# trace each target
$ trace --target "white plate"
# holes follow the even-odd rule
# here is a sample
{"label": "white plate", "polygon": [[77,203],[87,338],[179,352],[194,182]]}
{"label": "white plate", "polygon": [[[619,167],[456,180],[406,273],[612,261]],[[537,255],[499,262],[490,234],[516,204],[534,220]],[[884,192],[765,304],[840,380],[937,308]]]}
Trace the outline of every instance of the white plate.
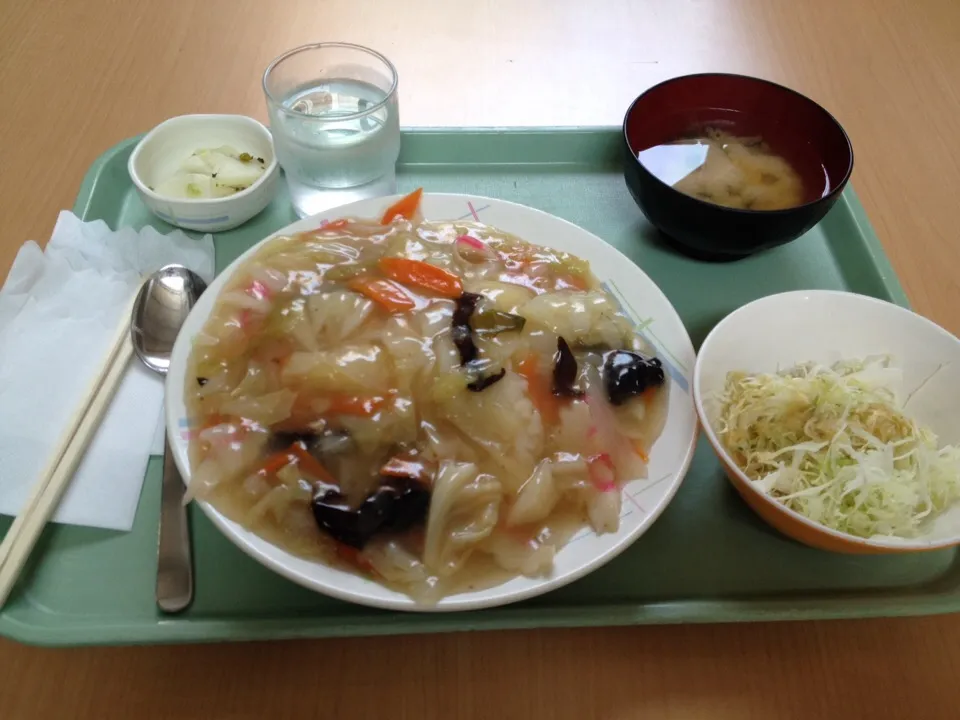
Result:
{"label": "white plate", "polygon": [[[435,611],[470,610],[500,605],[536,596],[576,580],[614,558],[648,529],[674,496],[691,462],[697,435],[697,420],[690,392],[690,374],[696,361],[692,343],[675,309],[652,280],[629,259],[601,239],[572,224],[538,210],[496,199],[452,194],[424,194],[421,207],[428,220],[474,219],[514,234],[532,243],[572,253],[589,261],[594,272],[655,347],[672,383],[665,429],[650,453],[649,478],[635,480],[626,484],[619,531],[599,536],[584,529],[556,554],[553,572],[547,577],[531,578],[519,577],[492,588],[448,596],[433,606],[419,606],[405,595],[382,586],[371,580],[291,555],[239,526],[205,502],[198,503],[204,512],[227,537],[256,560],[298,584],[339,599],[382,608]],[[189,424],[184,403],[185,371],[193,339],[205,323],[222,288],[232,274],[262,243],[237,258],[210,286],[184,324],[174,349],[167,381],[166,418],[173,455],[186,483],[190,484],[191,470],[188,455]],[[380,217],[397,196],[360,201],[301,220],[270,237],[317,228],[323,221],[345,216]]]}

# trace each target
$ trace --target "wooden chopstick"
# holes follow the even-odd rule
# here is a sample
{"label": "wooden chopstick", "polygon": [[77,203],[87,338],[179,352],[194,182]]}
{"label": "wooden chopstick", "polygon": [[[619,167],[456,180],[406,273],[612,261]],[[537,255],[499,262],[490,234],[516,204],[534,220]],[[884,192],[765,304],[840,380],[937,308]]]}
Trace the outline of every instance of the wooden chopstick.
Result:
{"label": "wooden chopstick", "polygon": [[131,313],[126,309],[100,371],[92,383],[57,444],[46,467],[33,487],[29,497],[0,544],[0,608],[2,608],[42,530],[54,512],[64,491],[69,484],[113,396],[123,377],[133,353],[129,329]]}

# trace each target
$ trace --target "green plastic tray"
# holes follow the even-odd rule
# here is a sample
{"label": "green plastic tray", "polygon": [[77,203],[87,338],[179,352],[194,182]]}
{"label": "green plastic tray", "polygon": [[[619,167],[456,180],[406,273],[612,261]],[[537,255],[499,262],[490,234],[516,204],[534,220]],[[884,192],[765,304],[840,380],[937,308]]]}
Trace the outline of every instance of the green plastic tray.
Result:
{"label": "green plastic tray", "polygon": [[[135,524],[130,534],[64,526],[48,527],[17,590],[0,616],[0,634],[26,642],[48,645],[186,642],[514,628],[681,622],[747,621],[926,614],[960,610],[960,567],[955,550],[891,557],[842,556],[802,547],[763,525],[732,491],[702,438],[690,471],[675,500],[647,534],[616,560],[576,583],[533,600],[504,608],[460,614],[399,614],[342,603],[305,590],[266,570],[233,546],[198,512],[191,513],[195,533],[196,599],[185,614],[165,618],[154,608],[154,580],[161,463],[152,459]],[[399,169],[399,189],[463,192],[517,201],[566,218],[610,242],[641,266],[671,298],[697,346],[715,323],[738,306],[763,295],[800,288],[848,289],[907,305],[907,300],[851,187],[820,225],[795,243],[731,264],[705,264],[682,257],[661,245],[628,194],[620,172],[619,131],[612,129],[487,129],[405,131]],[[127,178],[126,161],[136,141],[131,139],[106,152],[86,174],[74,212],[85,220],[104,219],[111,227],[151,225],[170,230],[144,208]],[[282,193],[265,212],[242,228],[216,236],[218,269],[223,267],[253,243],[296,218]]]}

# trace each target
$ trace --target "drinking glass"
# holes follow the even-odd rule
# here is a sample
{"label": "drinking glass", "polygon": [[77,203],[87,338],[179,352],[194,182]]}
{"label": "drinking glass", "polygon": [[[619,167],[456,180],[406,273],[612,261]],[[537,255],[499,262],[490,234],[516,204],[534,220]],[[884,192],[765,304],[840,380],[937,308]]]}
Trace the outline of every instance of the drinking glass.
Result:
{"label": "drinking glass", "polygon": [[376,51],[354,44],[331,42],[301,46],[286,52],[271,62],[264,73],[263,84],[277,159],[285,172],[294,208],[301,218],[355,200],[394,193],[396,189],[395,167],[399,154],[400,144],[397,72],[389,60]]}

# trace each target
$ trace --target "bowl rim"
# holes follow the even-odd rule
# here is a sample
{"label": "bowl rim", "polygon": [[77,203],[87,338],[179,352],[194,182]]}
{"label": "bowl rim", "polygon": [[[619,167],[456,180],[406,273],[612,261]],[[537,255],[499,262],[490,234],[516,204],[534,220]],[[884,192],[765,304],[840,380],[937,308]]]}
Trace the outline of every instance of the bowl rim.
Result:
{"label": "bowl rim", "polygon": [[178,125],[190,120],[212,123],[220,121],[234,121],[239,120],[251,126],[262,133],[273,147],[272,133],[265,125],[252,117],[239,114],[212,114],[200,113],[174,116],[165,120],[154,127],[140,139],[128,158],[127,167],[129,176],[139,192],[152,199],[163,202],[185,203],[197,207],[221,208],[233,202],[250,196],[272,176],[277,173],[279,165],[274,147],[271,159],[258,179],[245,189],[232,195],[218,198],[172,198],[158,193],[151,189],[142,181],[136,168],[136,163],[143,150],[165,127]]}
{"label": "bowl rim", "polygon": [[399,80],[399,76],[395,65],[385,56],[375,49],[355,43],[338,41],[326,41],[305,44],[289,49],[271,60],[265,69],[261,78],[261,86],[267,100],[277,111],[289,116],[304,119],[318,119],[310,114],[284,107],[281,100],[275,97],[268,86],[269,79],[274,70],[284,61],[294,56],[308,51],[335,48],[346,49],[363,52],[375,57],[383,63],[389,71],[391,76],[391,84],[383,99],[366,109],[337,117],[337,121],[346,121],[366,117],[379,110],[396,99]]}
{"label": "bowl rim", "polygon": [[[266,568],[314,592],[352,603],[402,612],[431,613],[461,612],[509,605],[554,591],[570,584],[606,565],[624,552],[654,525],[674,499],[690,469],[701,430],[692,402],[692,389],[687,399],[692,421],[691,436],[683,438],[682,457],[666,493],[656,507],[648,511],[640,525],[611,548],[594,554],[587,562],[559,577],[549,576],[531,587],[511,590],[505,597],[481,598],[462,597],[463,593],[453,593],[451,602],[423,606],[405,596],[394,599],[372,597],[302,573],[284,560],[270,557],[257,545],[266,544],[288,555],[289,551],[241,527],[205,500],[195,500],[201,511],[230,542]],[[395,194],[376,198],[369,198],[322,211],[266,235],[236,258],[220,272],[203,297],[212,291],[219,293],[230,279],[264,244],[302,224],[319,223],[363,203],[379,202],[388,205],[403,196]],[[623,257],[622,252],[585,228],[551,213],[516,202],[467,193],[425,192],[424,197],[459,198],[496,203],[542,216],[575,229]],[[695,363],[693,342],[674,305],[655,281],[638,265],[631,263],[637,272],[645,276],[678,320],[683,333],[683,349]],[[174,434],[178,428],[179,413],[176,407],[183,393],[166,393],[164,405],[164,422],[168,434]],[[172,458],[185,479],[190,475],[188,458],[179,450],[183,445],[171,443]],[[180,333],[173,351],[170,377],[177,379],[173,361],[191,339]],[[691,370],[686,370],[686,378],[692,377]],[[189,352],[184,350],[184,357],[189,358]]]}
{"label": "bowl rim", "polygon": [[[631,102],[624,116],[621,132],[624,144],[632,159],[633,164],[658,185],[678,195],[689,199],[699,206],[748,217],[769,217],[786,215],[805,209],[809,209],[826,202],[831,202],[843,192],[852,175],[855,161],[853,145],[846,130],[836,117],[813,99],[787,86],[763,78],[737,73],[705,72],[677,76],[660,82],[647,88]],[[729,207],[708,202],[696,197],[682,193],[653,174],[639,159],[630,141],[628,133],[628,124],[639,103],[652,92],[664,86],[692,80],[693,78],[720,77],[734,78],[771,86],[791,94],[812,105],[827,116],[840,132],[846,144],[849,157],[847,168],[842,178],[827,194],[799,205],[773,210],[755,210]]]}
{"label": "bowl rim", "polygon": [[907,315],[930,329],[948,336],[960,345],[960,339],[931,320],[899,305],[866,295],[841,290],[794,290],[761,297],[741,306],[723,318],[708,334],[700,346],[692,374],[692,391],[695,408],[703,431],[714,452],[725,466],[733,470],[743,486],[748,488],[752,496],[760,499],[767,505],[785,514],[818,533],[861,547],[895,552],[944,549],[960,544],[960,533],[938,541],[926,541],[919,539],[884,540],[864,538],[835,530],[813,520],[782,504],[756,488],[754,482],[742,470],[729,454],[717,436],[705,408],[701,382],[702,367],[706,364],[703,359],[710,344],[719,342],[718,338],[722,337],[725,327],[734,317],[750,308],[778,299],[791,296],[806,298],[813,296],[831,297],[884,306],[889,312]]}

